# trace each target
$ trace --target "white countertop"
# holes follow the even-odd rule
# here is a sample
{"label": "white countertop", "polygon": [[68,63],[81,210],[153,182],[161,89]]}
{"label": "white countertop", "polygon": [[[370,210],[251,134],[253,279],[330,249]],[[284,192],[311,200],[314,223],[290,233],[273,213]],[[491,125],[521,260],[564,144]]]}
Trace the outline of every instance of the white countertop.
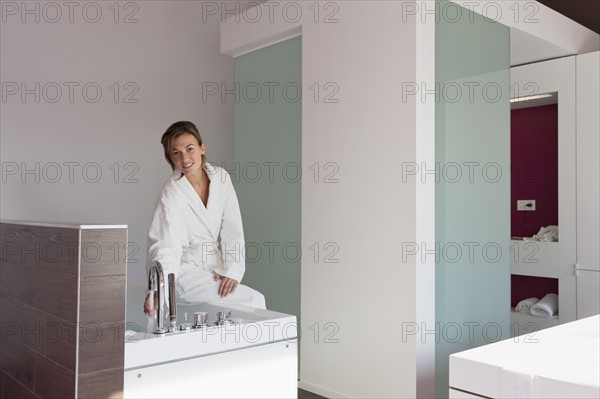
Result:
{"label": "white countertop", "polygon": [[65,228],[82,230],[89,229],[126,229],[129,227],[125,224],[108,224],[86,223],[64,223],[46,222],[32,221],[12,220],[8,220],[2,219],[0,222],[2,224],[9,224],[22,225],[44,227]]}
{"label": "white countertop", "polygon": [[600,397],[600,316],[597,315],[525,335],[450,355],[450,387],[460,390],[492,398],[505,397],[546,398],[573,397],[596,398]]}
{"label": "white countertop", "polygon": [[127,332],[125,346],[125,370],[167,363],[225,352],[282,341],[298,342],[298,331],[296,317],[274,311],[258,309],[242,306],[220,306],[207,304],[185,305],[180,304],[177,309],[178,315],[178,324],[183,322],[183,313],[188,312],[188,322],[193,323],[193,312],[198,311],[208,311],[209,322],[215,322],[217,311],[232,311],[231,318],[235,323],[223,326],[210,326],[197,330],[168,333],[163,335],[145,332]]}

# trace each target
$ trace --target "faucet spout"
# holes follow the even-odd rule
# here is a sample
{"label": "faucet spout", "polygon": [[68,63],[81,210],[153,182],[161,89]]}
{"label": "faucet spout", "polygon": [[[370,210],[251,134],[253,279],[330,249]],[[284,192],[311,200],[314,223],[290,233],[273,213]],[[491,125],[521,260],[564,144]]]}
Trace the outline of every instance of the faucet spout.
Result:
{"label": "faucet spout", "polygon": [[164,305],[165,289],[164,272],[162,266],[158,261],[150,267],[148,285],[149,291],[157,291],[157,297],[158,305],[156,310],[157,324],[154,332],[158,334],[163,334],[167,332],[164,325]]}

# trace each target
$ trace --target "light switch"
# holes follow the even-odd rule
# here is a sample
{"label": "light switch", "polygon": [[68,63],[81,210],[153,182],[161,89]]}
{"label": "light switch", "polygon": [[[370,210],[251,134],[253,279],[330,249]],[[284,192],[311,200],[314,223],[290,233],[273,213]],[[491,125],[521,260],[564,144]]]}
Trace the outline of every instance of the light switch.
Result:
{"label": "light switch", "polygon": [[517,200],[517,211],[535,211],[536,209],[536,201],[534,200]]}

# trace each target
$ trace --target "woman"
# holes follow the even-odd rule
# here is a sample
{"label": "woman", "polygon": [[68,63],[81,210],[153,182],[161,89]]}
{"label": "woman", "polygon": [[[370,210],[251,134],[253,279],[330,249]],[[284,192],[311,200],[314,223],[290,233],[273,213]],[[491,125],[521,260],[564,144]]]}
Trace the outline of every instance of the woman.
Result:
{"label": "woman", "polygon": [[[165,282],[169,273],[175,273],[176,289],[181,301],[191,303],[206,302],[222,304],[240,304],[265,309],[265,299],[262,294],[240,283],[245,270],[243,226],[237,198],[229,175],[224,169],[208,164],[205,156],[206,150],[196,126],[190,122],[176,122],[169,127],[161,139],[165,157],[174,173],[162,188],[149,232],[148,243],[148,269],[156,260],[163,266]],[[154,310],[148,293],[144,306],[144,312],[153,317]]]}

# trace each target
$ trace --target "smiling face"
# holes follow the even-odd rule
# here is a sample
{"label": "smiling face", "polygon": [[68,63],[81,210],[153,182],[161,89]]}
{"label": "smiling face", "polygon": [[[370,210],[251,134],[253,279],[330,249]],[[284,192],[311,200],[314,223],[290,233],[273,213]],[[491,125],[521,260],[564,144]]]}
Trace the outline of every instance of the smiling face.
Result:
{"label": "smiling face", "polygon": [[206,152],[204,144],[200,145],[195,137],[191,134],[186,133],[174,138],[171,143],[171,152],[170,156],[173,164],[178,169],[185,175],[191,177],[203,172],[202,171],[203,156]]}

